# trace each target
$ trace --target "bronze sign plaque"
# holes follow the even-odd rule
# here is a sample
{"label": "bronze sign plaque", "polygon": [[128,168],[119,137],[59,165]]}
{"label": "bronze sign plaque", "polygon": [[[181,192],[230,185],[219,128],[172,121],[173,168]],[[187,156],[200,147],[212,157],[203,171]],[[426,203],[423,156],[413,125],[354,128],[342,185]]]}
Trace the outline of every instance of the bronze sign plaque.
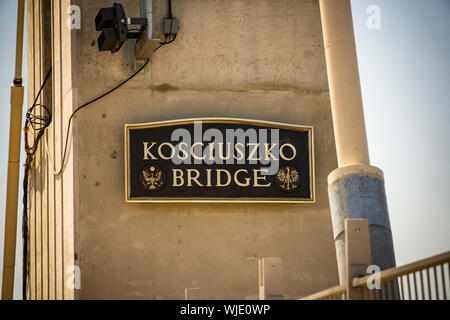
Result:
{"label": "bronze sign plaque", "polygon": [[268,202],[311,203],[315,200],[314,187],[313,127],[263,121],[226,118],[201,118],[125,125],[125,188],[126,202]]}

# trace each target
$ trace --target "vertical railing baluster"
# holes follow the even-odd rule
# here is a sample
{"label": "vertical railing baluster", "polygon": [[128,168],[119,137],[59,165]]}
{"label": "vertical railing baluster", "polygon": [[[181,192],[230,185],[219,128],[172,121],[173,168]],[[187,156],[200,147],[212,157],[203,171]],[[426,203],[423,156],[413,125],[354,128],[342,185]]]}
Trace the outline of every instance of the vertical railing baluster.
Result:
{"label": "vertical railing baluster", "polygon": [[408,290],[408,300],[413,300],[411,299],[411,295],[410,280],[409,274],[410,273],[406,274],[407,280],[406,282]]}
{"label": "vertical railing baluster", "polygon": [[[446,300],[450,298],[450,261],[448,261],[449,255],[445,254],[445,259],[440,259],[430,260],[421,264],[411,265],[411,268],[404,268],[401,274],[399,269],[393,269],[392,272],[379,280],[381,286],[377,290],[377,286],[371,289],[362,283],[354,288],[355,298],[366,300]],[[316,298],[318,300],[348,300],[347,291],[340,291],[343,287],[334,289],[335,293]]]}
{"label": "vertical railing baluster", "polygon": [[412,275],[413,275],[414,289],[415,295],[414,293],[415,299],[416,300],[418,300],[418,296],[417,283],[416,272],[413,272]]}
{"label": "vertical railing baluster", "polygon": [[400,297],[400,291],[398,283],[397,278],[395,278],[392,280],[394,296],[394,300],[398,300],[402,299]]}
{"label": "vertical railing baluster", "polygon": [[419,271],[420,279],[421,295],[421,299],[424,300],[425,300],[424,288],[423,279],[423,270],[421,270]]}
{"label": "vertical railing baluster", "polygon": [[402,284],[403,296],[403,300],[406,300],[407,292],[407,288],[405,284],[405,275],[403,275],[402,278]]}
{"label": "vertical railing baluster", "polygon": [[[450,261],[449,261],[445,263],[447,266],[448,284],[449,284],[448,288],[450,289]],[[450,295],[450,292],[449,293]]]}
{"label": "vertical railing baluster", "polygon": [[393,297],[391,289],[392,291],[391,281],[393,280],[389,280],[387,281],[386,282],[387,289],[386,292],[386,300],[394,300]]}
{"label": "vertical railing baluster", "polygon": [[444,264],[441,264],[440,266],[442,282],[443,298],[445,300],[447,300],[446,288],[446,284],[444,272]]}
{"label": "vertical railing baluster", "polygon": [[401,300],[404,300],[404,297],[405,295],[403,291],[403,276],[399,276],[397,279],[398,287],[400,294],[398,298]]}
{"label": "vertical railing baluster", "polygon": [[376,297],[376,293],[377,289],[376,287],[372,289],[370,295],[371,293],[371,300],[377,300]]}
{"label": "vertical railing baluster", "polygon": [[392,300],[400,300],[400,295],[398,283],[397,278],[395,278],[391,280],[391,284],[392,288],[391,290],[392,296]]}
{"label": "vertical railing baluster", "polygon": [[385,283],[382,279],[381,281],[381,300],[386,300],[386,296]]}
{"label": "vertical railing baluster", "polygon": [[436,266],[433,267],[434,274],[435,284],[436,300],[439,300],[439,292],[438,281],[437,277]]}

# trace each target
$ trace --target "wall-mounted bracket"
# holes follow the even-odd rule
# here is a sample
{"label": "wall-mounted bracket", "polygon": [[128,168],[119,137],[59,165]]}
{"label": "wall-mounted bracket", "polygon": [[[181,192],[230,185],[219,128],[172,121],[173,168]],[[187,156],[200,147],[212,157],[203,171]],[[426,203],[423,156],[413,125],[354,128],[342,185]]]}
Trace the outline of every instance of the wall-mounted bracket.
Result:
{"label": "wall-mounted bracket", "polygon": [[[140,0],[141,8],[141,15],[142,19],[146,19],[147,23],[144,30],[140,33],[140,37],[133,41],[128,41],[123,50],[123,72],[134,72],[145,63],[145,61],[151,57],[154,51],[160,43],[161,39],[153,39],[152,7],[152,0]],[[131,23],[134,21],[128,21]]]}
{"label": "wall-mounted bracket", "polygon": [[161,39],[152,39],[148,38],[150,32],[148,32],[148,26],[147,28],[143,33],[141,37],[136,44],[136,59],[141,60],[145,60],[151,57],[154,51],[160,43]]}
{"label": "wall-mounted bracket", "polygon": [[[159,39],[146,40],[141,42],[141,46],[137,40],[132,39],[128,41],[123,45],[122,50],[122,72],[134,72],[144,65],[147,59],[151,57],[155,48],[159,45],[160,41]],[[144,73],[144,70],[140,71]]]}

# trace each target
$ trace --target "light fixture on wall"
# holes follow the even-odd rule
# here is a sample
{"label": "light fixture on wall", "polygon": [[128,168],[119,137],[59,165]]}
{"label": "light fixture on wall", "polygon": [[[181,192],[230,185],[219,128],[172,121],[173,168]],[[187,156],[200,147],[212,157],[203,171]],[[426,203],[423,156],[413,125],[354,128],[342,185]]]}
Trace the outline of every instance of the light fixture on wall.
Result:
{"label": "light fixture on wall", "polygon": [[163,20],[163,31],[165,38],[163,41],[153,38],[153,0],[140,0],[140,11],[141,13],[139,18],[127,18],[124,8],[121,3],[114,3],[112,7],[101,8],[95,18],[95,26],[97,31],[102,31],[97,40],[99,51],[109,51],[116,54],[122,47],[123,59],[122,57],[123,72],[134,72],[140,68],[147,60],[151,58],[152,54],[162,46],[172,43],[176,38],[179,28],[179,22],[172,14],[172,0],[168,0],[168,17]]}
{"label": "light fixture on wall", "polygon": [[[95,19],[96,31],[103,31],[97,39],[99,51],[109,51],[112,53],[119,51],[122,46],[127,40],[134,39],[139,39],[148,25],[148,21],[147,18],[127,18],[123,6],[119,3],[114,3],[113,7],[101,8]],[[138,26],[135,28],[128,28],[129,25]]]}

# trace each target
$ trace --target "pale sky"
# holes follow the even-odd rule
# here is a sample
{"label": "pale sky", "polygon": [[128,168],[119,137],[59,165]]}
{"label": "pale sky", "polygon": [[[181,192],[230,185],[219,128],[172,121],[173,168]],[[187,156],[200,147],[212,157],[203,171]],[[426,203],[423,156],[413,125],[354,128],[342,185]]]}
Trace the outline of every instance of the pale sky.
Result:
{"label": "pale sky", "polygon": [[[387,196],[397,264],[400,265],[450,250],[450,42],[450,0],[352,0],[352,7],[361,82],[371,162],[384,171]],[[367,17],[366,10],[370,5],[377,5],[381,12],[381,29],[375,30],[366,28]]]}
{"label": "pale sky", "polygon": [[[372,165],[381,168],[385,174],[386,189],[397,264],[401,265],[450,250],[450,54],[450,0],[351,0],[369,146]],[[0,29],[2,44],[0,52],[0,157],[0,265],[3,266],[4,213],[5,204],[9,130],[10,88],[14,73],[15,39],[17,1],[0,1],[0,19],[5,27]],[[22,265],[21,250],[21,192],[19,196],[19,217],[15,298],[21,298],[21,269]],[[380,29],[369,29],[366,23],[370,15],[366,11],[373,4],[380,9]],[[24,61],[23,78],[26,86],[26,61]],[[25,156],[22,151],[22,164]],[[21,168],[21,185],[23,172]]]}

